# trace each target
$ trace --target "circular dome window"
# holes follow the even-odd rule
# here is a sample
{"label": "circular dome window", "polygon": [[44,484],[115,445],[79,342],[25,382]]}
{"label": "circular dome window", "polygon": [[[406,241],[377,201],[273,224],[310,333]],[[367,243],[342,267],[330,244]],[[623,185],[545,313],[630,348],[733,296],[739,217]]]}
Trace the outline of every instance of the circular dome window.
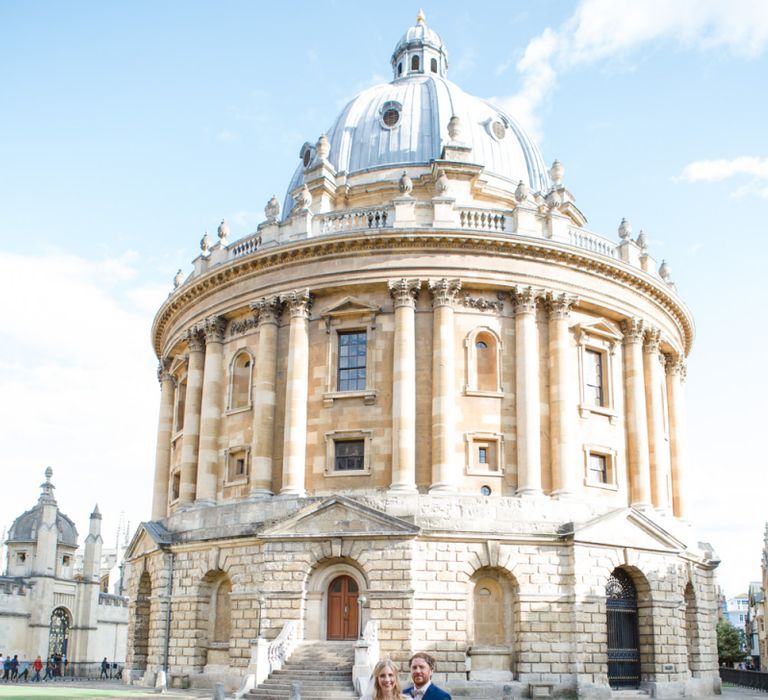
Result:
{"label": "circular dome window", "polygon": [[313,158],[314,154],[314,147],[309,142],[305,142],[302,147],[300,151],[300,156],[302,163],[305,168],[309,166]]}
{"label": "circular dome window", "polygon": [[506,134],[506,127],[501,121],[495,120],[491,124],[491,129],[493,134],[498,140],[502,140]]}
{"label": "circular dome window", "polygon": [[486,496],[490,496],[492,493],[492,489],[487,485],[482,485],[480,491],[481,495]]}
{"label": "circular dome window", "polygon": [[381,111],[381,119],[382,125],[386,128],[391,129],[397,126],[401,120],[402,106],[399,102],[389,101],[382,106]]}

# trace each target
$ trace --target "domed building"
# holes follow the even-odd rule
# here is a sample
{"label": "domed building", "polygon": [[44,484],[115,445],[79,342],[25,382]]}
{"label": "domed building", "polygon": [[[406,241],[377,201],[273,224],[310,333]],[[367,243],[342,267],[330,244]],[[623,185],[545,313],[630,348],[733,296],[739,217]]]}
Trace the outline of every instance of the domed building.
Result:
{"label": "domed building", "polygon": [[124,596],[107,593],[108,580],[101,568],[102,558],[101,515],[97,505],[91,515],[82,558],[78,562],[78,532],[72,520],[59,509],[53,492],[52,469],[48,466],[38,503],[15,519],[8,533],[5,575],[0,576],[0,651],[31,662],[39,655],[44,658],[59,656],[67,659],[70,673],[93,673],[104,656],[122,665],[125,659],[128,622],[127,602]]}
{"label": "domed building", "polygon": [[449,82],[447,47],[420,15],[392,54],[393,81],[356,95],[324,134],[305,144],[282,206],[273,196],[257,232],[233,242],[223,221],[215,243],[206,235],[190,276],[179,274],[151,329],[161,385],[152,521],[142,524],[129,549],[133,680],[203,685],[219,678],[231,685],[257,686],[307,648],[348,650],[351,675],[360,691],[376,659],[388,656],[404,666],[413,650],[430,651],[438,660],[437,682],[469,697],[550,696],[607,697],[613,688],[640,687],[658,696],[710,693],[718,686],[713,575],[718,561],[688,525],[684,395],[685,359],[695,336],[692,315],[676,291],[668,266],[653,259],[644,237],[623,220],[616,241],[589,231],[557,161],[548,170],[537,148],[512,116]]}

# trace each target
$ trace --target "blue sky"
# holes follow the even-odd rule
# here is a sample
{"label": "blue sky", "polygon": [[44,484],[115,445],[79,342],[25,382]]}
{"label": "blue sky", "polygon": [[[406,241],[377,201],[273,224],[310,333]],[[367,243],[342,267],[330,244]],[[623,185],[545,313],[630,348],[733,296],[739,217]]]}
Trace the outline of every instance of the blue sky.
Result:
{"label": "blue sky", "polygon": [[[7,0],[0,4],[0,281],[4,322],[0,326],[0,470],[0,528],[36,501],[45,466],[52,465],[60,505],[87,533],[87,515],[98,500],[109,542],[122,510],[134,526],[149,513],[158,392],[149,335],[151,319],[179,267],[188,272],[202,235],[226,216],[235,239],[254,230],[272,193],[281,201],[304,141],[315,142],[350,97],[369,85],[390,80],[390,53],[419,10],[413,4],[204,2],[68,3]],[[425,2],[426,22],[441,34],[449,50],[449,77],[470,93],[491,99],[510,110],[534,135],[548,164],[557,157],[565,166],[565,183],[589,220],[588,228],[614,239],[622,216],[649,235],[651,255],[669,262],[679,291],[694,313],[698,330],[687,377],[691,482],[700,537],[711,542],[724,559],[719,578],[730,595],[757,579],[765,520],[766,460],[762,438],[766,408],[765,223],[768,212],[767,60],[768,4],[742,0],[613,1],[587,0],[580,2]]]}

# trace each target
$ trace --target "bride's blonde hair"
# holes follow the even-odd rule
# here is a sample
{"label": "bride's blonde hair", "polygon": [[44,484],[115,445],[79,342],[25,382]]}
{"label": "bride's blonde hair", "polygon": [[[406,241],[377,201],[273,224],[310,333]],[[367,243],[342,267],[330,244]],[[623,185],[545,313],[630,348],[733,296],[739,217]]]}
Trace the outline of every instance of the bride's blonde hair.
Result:
{"label": "bride's blonde hair", "polygon": [[393,672],[395,680],[393,689],[392,689],[394,698],[400,698],[402,692],[399,681],[399,671],[396,665],[389,659],[385,659],[378,662],[374,668],[372,676],[374,682],[373,687],[373,700],[386,700],[383,689],[379,686],[378,677],[381,672],[387,668]]}

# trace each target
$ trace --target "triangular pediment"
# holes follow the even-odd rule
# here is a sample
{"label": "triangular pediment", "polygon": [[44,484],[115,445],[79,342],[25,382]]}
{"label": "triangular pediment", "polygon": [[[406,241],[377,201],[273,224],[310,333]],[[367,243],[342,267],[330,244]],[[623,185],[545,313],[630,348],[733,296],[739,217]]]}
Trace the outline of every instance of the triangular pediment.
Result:
{"label": "triangular pediment", "polygon": [[142,522],[137,529],[125,553],[125,559],[130,560],[161,549],[164,544],[170,544],[171,540],[170,533],[157,523],[153,522]]}
{"label": "triangular pediment", "polygon": [[582,333],[613,341],[619,341],[623,339],[623,335],[618,327],[613,323],[602,318],[588,323],[580,323],[573,327],[578,333]]}
{"label": "triangular pediment", "polygon": [[364,302],[354,297],[348,296],[319,313],[321,317],[330,317],[354,315],[364,315],[377,314],[381,307]]}
{"label": "triangular pediment", "polygon": [[570,534],[576,543],[627,547],[656,551],[677,552],[685,550],[686,545],[651,518],[632,508],[613,511],[582,523],[573,523]]}
{"label": "triangular pediment", "polygon": [[313,504],[285,519],[272,524],[261,531],[258,536],[265,539],[321,538],[380,537],[411,537],[419,532],[419,528],[413,524],[342,496],[334,496],[318,504]]}

